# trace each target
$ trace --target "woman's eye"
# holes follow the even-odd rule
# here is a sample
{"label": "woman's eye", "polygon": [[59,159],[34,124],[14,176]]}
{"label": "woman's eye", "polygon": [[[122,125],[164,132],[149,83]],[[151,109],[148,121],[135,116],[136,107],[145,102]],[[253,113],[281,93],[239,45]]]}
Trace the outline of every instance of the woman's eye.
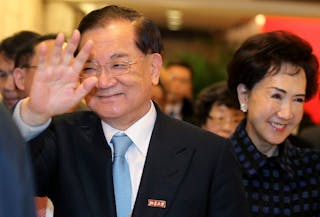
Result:
{"label": "woman's eye", "polygon": [[300,103],[304,103],[305,101],[305,99],[303,98],[296,98],[295,101]]}
{"label": "woman's eye", "polygon": [[281,99],[282,98],[280,94],[276,93],[278,94],[273,94],[271,97],[275,99]]}

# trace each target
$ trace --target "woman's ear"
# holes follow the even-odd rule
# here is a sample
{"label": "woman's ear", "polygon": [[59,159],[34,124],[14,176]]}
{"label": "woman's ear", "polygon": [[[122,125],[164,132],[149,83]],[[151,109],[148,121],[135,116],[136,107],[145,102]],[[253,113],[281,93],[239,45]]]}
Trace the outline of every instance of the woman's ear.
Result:
{"label": "woman's ear", "polygon": [[160,73],[162,69],[162,58],[160,54],[156,53],[155,53],[153,54],[152,55],[152,66],[151,64],[152,70],[151,75],[152,83],[153,85],[157,85],[159,83]]}
{"label": "woman's ear", "polygon": [[247,112],[248,108],[248,99],[249,91],[245,85],[241,83],[237,87],[237,94],[240,105],[240,110],[244,112]]}
{"label": "woman's ear", "polygon": [[14,81],[18,89],[23,91],[24,89],[25,91],[24,79],[25,81],[25,70],[21,68],[18,67],[14,69],[13,74]]}

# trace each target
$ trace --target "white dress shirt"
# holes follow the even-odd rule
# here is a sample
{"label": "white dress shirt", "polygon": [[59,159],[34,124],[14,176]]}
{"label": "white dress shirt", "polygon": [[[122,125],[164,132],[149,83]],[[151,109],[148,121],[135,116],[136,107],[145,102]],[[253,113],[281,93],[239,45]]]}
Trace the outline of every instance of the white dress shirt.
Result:
{"label": "white dress shirt", "polygon": [[145,115],[124,131],[120,131],[111,127],[111,126],[106,123],[102,121],[102,125],[105,136],[110,147],[112,151],[112,157],[113,155],[113,146],[111,142],[112,136],[119,132],[125,133],[132,141],[134,143],[131,145],[126,153],[125,157],[128,163],[129,167],[132,188],[131,207],[132,209],[135,202],[140,182],[144,165],[151,136],[155,122],[156,118],[156,111],[154,106],[151,101],[151,106],[149,111]]}

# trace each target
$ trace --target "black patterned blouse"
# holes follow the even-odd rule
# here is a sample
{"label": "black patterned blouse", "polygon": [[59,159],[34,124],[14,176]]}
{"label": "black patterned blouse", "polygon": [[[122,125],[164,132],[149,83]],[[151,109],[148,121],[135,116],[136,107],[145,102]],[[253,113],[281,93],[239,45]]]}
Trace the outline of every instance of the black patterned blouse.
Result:
{"label": "black patterned blouse", "polygon": [[278,145],[278,152],[277,156],[268,157],[257,150],[248,135],[245,129],[245,125],[246,119],[238,127],[235,132],[231,137],[235,152],[241,165],[243,184],[245,188],[250,210],[253,217],[291,216],[292,217],[311,217],[320,216],[320,153],[306,148],[301,148],[294,146],[287,140],[283,143]]}

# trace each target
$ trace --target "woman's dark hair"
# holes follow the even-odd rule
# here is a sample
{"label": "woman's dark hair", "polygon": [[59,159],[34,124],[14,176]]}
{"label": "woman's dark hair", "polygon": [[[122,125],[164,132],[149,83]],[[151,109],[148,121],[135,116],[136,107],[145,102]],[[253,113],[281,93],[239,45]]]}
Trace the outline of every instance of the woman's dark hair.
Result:
{"label": "woman's dark hair", "polygon": [[283,31],[274,31],[255,35],[249,38],[245,41],[235,53],[228,67],[228,86],[234,97],[237,97],[237,86],[242,83],[250,90],[254,87],[255,84],[262,80],[268,72],[275,74],[278,73],[283,63],[288,63],[298,68],[295,73],[299,72],[298,69],[302,68],[305,72],[307,84],[306,87],[306,100],[308,100],[316,93],[318,85],[318,62],[316,57],[312,52],[312,48],[308,42],[297,36],[291,33]]}
{"label": "woman's dark hair", "polygon": [[162,53],[163,47],[160,31],[156,24],[152,21],[146,18],[140,13],[134,10],[129,8],[121,7],[114,5],[110,5],[103,8],[95,10],[91,12],[82,19],[78,27],[81,34],[91,29],[102,27],[108,24],[108,22],[115,20],[126,20],[134,23],[137,39],[136,44],[139,49],[145,54],[158,53]]}
{"label": "woman's dark hair", "polygon": [[229,90],[228,89],[226,82],[222,81],[224,82],[215,83],[203,89],[199,94],[195,102],[195,119],[198,126],[201,126],[205,124],[209,115],[211,109],[214,104],[219,105],[224,105],[228,107],[229,108],[235,109],[239,109],[239,103],[232,96]]}

